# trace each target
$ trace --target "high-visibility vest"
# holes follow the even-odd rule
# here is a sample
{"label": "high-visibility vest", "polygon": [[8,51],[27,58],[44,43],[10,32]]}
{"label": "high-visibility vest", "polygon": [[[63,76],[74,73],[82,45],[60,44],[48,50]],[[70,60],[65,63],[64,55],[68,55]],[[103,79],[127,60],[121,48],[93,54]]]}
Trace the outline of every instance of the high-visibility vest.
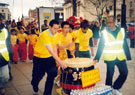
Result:
{"label": "high-visibility vest", "polygon": [[126,58],[124,52],[123,46],[125,34],[124,28],[121,28],[116,38],[110,33],[106,31],[108,30],[105,29],[102,31],[105,43],[104,42],[105,48],[104,46],[103,56],[105,61],[112,61],[116,59],[117,58],[120,60],[124,60]]}
{"label": "high-visibility vest", "polygon": [[1,30],[0,37],[0,53],[6,61],[9,61],[9,54],[7,48],[6,41],[8,34],[8,32],[5,28]]}

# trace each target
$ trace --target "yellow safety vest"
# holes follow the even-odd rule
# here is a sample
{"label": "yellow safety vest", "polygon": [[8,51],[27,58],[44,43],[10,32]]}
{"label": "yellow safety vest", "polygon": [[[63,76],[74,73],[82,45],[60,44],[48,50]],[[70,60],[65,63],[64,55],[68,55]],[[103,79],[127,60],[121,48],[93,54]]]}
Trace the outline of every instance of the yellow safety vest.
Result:
{"label": "yellow safety vest", "polygon": [[5,28],[1,30],[0,37],[0,52],[2,56],[3,56],[6,61],[9,61],[9,55],[6,44],[6,40],[8,35],[8,32]]}
{"label": "yellow safety vest", "polygon": [[106,31],[108,30],[105,29],[102,31],[105,43],[104,51],[103,52],[103,56],[105,61],[113,61],[117,58],[120,60],[124,60],[126,58],[124,52],[123,46],[125,34],[124,28],[121,28],[121,29],[118,34],[116,38],[110,33]]}

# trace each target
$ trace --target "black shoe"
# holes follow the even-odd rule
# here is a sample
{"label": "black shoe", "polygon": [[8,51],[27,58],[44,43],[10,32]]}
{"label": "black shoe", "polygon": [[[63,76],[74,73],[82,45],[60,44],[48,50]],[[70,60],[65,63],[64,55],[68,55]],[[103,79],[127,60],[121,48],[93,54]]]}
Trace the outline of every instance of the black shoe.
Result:
{"label": "black shoe", "polygon": [[38,87],[34,86],[33,87],[34,92],[38,92]]}
{"label": "black shoe", "polygon": [[14,77],[10,76],[8,81],[10,81],[14,79],[12,78]]}
{"label": "black shoe", "polygon": [[34,92],[38,92],[39,89],[38,86],[34,86],[31,82],[31,84],[33,88]]}
{"label": "black shoe", "polygon": [[17,64],[17,62],[14,62],[14,64]]}

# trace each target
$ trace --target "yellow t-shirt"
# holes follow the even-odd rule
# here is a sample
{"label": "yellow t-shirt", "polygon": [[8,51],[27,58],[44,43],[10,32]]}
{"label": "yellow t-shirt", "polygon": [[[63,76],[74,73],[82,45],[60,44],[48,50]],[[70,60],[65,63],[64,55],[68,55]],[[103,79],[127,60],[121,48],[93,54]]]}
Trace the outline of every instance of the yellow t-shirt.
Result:
{"label": "yellow t-shirt", "polygon": [[77,33],[77,40],[79,44],[79,51],[85,51],[89,50],[89,41],[91,37],[92,39],[93,34],[92,30],[88,29],[86,33],[83,33],[81,29],[82,28],[80,28]]}
{"label": "yellow t-shirt", "polygon": [[16,44],[17,40],[17,36],[15,35],[11,35],[11,42],[12,46]]}
{"label": "yellow t-shirt", "polygon": [[17,36],[17,37],[19,41],[19,43],[26,42],[24,41],[28,39],[28,38],[26,33],[20,34],[22,33],[18,33]]}
{"label": "yellow t-shirt", "polygon": [[34,47],[37,41],[38,37],[36,34],[32,34],[28,36],[28,39],[29,43],[33,45]]}
{"label": "yellow t-shirt", "polygon": [[72,37],[72,41],[74,41],[74,43],[72,47],[72,49],[75,49],[75,44],[77,36],[77,32],[73,31],[74,32],[69,33]]}
{"label": "yellow t-shirt", "polygon": [[72,42],[72,36],[68,33],[66,37],[63,36],[62,32],[58,33],[57,32],[56,36],[59,41],[58,40],[59,44],[64,45],[69,43]]}
{"label": "yellow t-shirt", "polygon": [[38,37],[34,50],[34,56],[41,58],[47,58],[52,56],[46,47],[47,46],[51,45],[53,47],[59,42],[56,40],[56,36],[51,34],[50,30],[49,29],[44,31],[39,35],[39,39]]}
{"label": "yellow t-shirt", "polygon": [[[56,34],[56,38],[58,39],[58,43],[61,45],[65,45],[71,42],[72,42],[72,36],[68,33],[66,37],[63,36],[62,32]],[[61,60],[65,60],[67,58],[67,54],[66,49],[62,50],[59,50],[59,57]]]}

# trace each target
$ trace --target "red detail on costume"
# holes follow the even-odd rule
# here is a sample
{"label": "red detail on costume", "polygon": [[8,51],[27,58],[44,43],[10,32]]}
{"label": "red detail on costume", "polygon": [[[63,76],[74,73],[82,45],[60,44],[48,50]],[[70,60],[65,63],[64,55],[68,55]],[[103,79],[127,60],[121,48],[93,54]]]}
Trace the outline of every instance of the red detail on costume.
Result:
{"label": "red detail on costume", "polygon": [[82,85],[78,85],[66,84],[60,82],[60,85],[65,89],[74,89],[72,90],[77,89],[81,89],[90,88],[96,85],[94,84],[90,85],[86,87],[82,87]]}
{"label": "red detail on costume", "polygon": [[32,60],[33,58],[34,49],[32,44],[29,44],[28,49],[28,56],[29,60]]}
{"label": "red detail on costume", "polygon": [[19,55],[21,59],[21,60],[25,61],[27,58],[27,47],[25,42],[21,43],[19,43]]}
{"label": "red detail on costume", "polygon": [[18,61],[18,47],[16,43],[13,47],[12,45],[13,58],[13,61],[16,62]]}

